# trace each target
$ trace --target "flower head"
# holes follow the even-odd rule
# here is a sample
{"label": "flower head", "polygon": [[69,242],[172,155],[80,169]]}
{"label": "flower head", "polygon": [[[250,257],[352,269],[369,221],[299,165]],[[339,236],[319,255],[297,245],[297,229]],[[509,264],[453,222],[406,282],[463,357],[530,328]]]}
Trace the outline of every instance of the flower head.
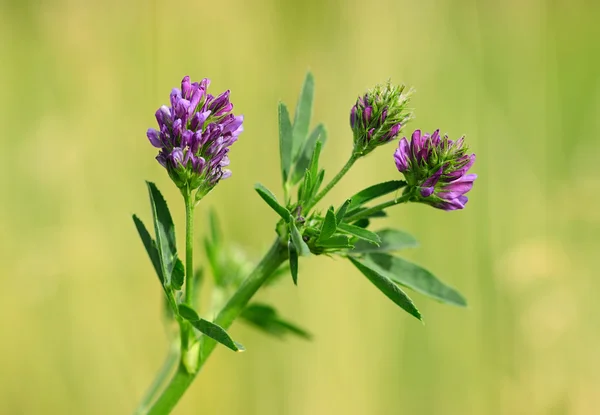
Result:
{"label": "flower head", "polygon": [[147,136],[151,144],[160,150],[156,158],[161,165],[166,168],[171,178],[180,189],[197,190],[196,199],[198,200],[205,195],[221,180],[230,176],[231,172],[223,167],[229,166],[228,149],[235,142],[242,131],[243,116],[236,116],[232,113],[233,105],[229,100],[230,90],[215,97],[207,92],[210,80],[205,78],[199,83],[191,83],[189,76],[185,76],[181,83],[181,89],[174,88],[170,95],[170,107],[162,105],[155,113],[159,129],[148,129]]}
{"label": "flower head", "polygon": [[394,155],[397,168],[405,176],[408,185],[406,191],[414,191],[417,200],[447,211],[460,209],[464,208],[468,200],[465,194],[471,190],[477,174],[466,174],[475,161],[475,154],[468,154],[468,149],[464,144],[464,137],[452,142],[447,136],[440,137],[439,130],[430,135],[415,129],[410,143],[406,138],[402,138]]}
{"label": "flower head", "polygon": [[350,113],[350,122],[354,137],[354,153],[360,155],[366,155],[380,145],[390,142],[397,136],[404,125],[412,118],[412,114],[406,107],[410,97],[411,91],[404,93],[405,86],[394,86],[389,81],[384,85],[378,85],[363,96],[358,98]]}

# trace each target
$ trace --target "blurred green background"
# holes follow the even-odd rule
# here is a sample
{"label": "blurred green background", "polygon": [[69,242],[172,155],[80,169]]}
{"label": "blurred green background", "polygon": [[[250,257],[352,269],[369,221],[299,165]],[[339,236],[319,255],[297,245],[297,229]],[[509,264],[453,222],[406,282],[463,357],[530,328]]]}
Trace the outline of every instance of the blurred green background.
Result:
{"label": "blurred green background", "polygon": [[[233,354],[221,346],[175,411],[179,414],[445,414],[597,414],[600,403],[600,306],[597,299],[600,238],[600,177],[598,173],[600,93],[600,5],[592,1],[336,1],[145,2],[141,1],[1,1],[0,12],[0,261],[0,414],[130,414],[161,364],[167,345],[160,317],[161,292],[129,215],[136,211],[148,222],[150,215],[144,179],[155,181],[168,198],[183,240],[183,204],[144,135],[155,123],[153,114],[184,75],[212,78],[212,92],[230,88],[237,113],[246,115],[245,132],[231,152],[233,177],[218,186],[198,211],[196,228],[203,233],[208,205],[219,209],[227,237],[258,258],[272,239],[275,216],[252,190],[257,180],[276,190],[279,184],[276,107],[280,98],[293,107],[305,72],[310,67],[316,77],[315,121],[326,123],[330,138],[323,157],[331,178],[350,153],[349,109],[360,92],[388,78],[415,86],[416,119],[409,128],[440,129],[455,137],[464,132],[478,157],[474,170],[479,176],[466,211],[446,213],[422,205],[397,207],[387,221],[412,232],[421,242],[421,247],[406,254],[461,290],[471,302],[468,310],[444,306],[413,295],[427,322],[424,326],[397,308],[346,262],[314,257],[301,262],[300,286],[296,288],[288,280],[260,296],[278,305],[283,315],[314,332],[314,342],[291,339],[281,342],[235,324],[232,334],[248,348],[245,354]],[[361,161],[324,202],[336,202],[371,183],[397,178],[390,144]]]}

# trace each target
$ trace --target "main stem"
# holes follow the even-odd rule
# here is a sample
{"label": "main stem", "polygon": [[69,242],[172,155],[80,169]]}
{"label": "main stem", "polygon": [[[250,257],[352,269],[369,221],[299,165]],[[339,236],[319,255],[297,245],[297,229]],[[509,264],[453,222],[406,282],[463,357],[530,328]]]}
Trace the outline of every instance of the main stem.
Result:
{"label": "main stem", "polygon": [[338,173],[327,185],[322,191],[318,193],[312,201],[309,206],[304,209],[305,211],[309,211],[339,182],[350,169],[360,156],[354,153],[353,154],[343,167]]}
{"label": "main stem", "polygon": [[190,191],[187,191],[184,196],[186,215],[186,267],[185,265],[186,279],[185,301],[190,307],[193,303],[193,281],[194,279],[193,275],[194,271],[193,266],[193,232],[194,202]]}
{"label": "main stem", "polygon": [[[229,328],[253,296],[287,257],[287,249],[277,239],[257,266],[242,284],[220,312],[214,322],[224,328]],[[147,415],[166,415],[170,413],[192,382],[216,346],[216,342],[204,335],[201,346],[198,367],[195,373],[189,373],[181,363],[175,374],[160,396],[149,411]]]}

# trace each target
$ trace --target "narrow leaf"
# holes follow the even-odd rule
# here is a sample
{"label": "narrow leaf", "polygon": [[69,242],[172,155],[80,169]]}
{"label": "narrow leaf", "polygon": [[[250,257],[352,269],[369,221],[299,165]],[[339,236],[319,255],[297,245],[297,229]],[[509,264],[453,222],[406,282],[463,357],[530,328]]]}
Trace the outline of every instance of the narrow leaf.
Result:
{"label": "narrow leaf", "polygon": [[306,256],[310,254],[310,249],[306,243],[303,239],[301,234],[296,226],[292,218],[289,222],[290,233],[293,244],[297,252],[301,256]]}
{"label": "narrow leaf", "polygon": [[328,249],[349,249],[353,248],[353,244],[350,241],[350,236],[340,234],[336,234],[326,240],[322,241],[317,241],[317,245],[323,248]]}
{"label": "narrow leaf", "polygon": [[297,162],[296,162],[291,182],[294,184],[298,183],[303,176],[310,163],[317,141],[321,142],[321,147],[323,147],[326,141],[327,137],[325,128],[323,124],[319,124],[313,131],[306,142]]}
{"label": "narrow leaf", "polygon": [[380,244],[381,240],[379,236],[375,233],[363,228],[356,226],[344,223],[340,223],[337,228],[342,231],[357,237],[361,239],[377,246]]}
{"label": "narrow leaf", "polygon": [[309,171],[310,171],[312,177],[317,177],[318,173],[318,169],[319,161],[322,145],[322,144],[319,140],[315,145],[314,152],[313,152],[309,167]]}
{"label": "narrow leaf", "polygon": [[447,285],[434,276],[431,272],[415,264],[401,258],[381,253],[372,253],[366,255],[360,262],[399,284],[412,289],[420,293],[444,303],[463,307],[467,305],[466,299],[455,289]]}
{"label": "narrow leaf", "polygon": [[159,254],[154,241],[150,235],[142,221],[135,215],[133,215],[133,220],[137,229],[139,235],[142,241],[159,279],[163,285],[164,279],[162,273],[160,259]]}
{"label": "narrow leaf", "polygon": [[286,221],[290,220],[291,216],[290,212],[283,206],[279,204],[277,200],[270,190],[265,187],[262,184],[258,183],[255,185],[255,189],[264,201],[280,216]]}
{"label": "narrow leaf", "polygon": [[308,72],[302,87],[296,108],[293,127],[292,140],[292,161],[297,160],[299,153],[305,142],[307,137],[311,118],[314,92],[314,78],[312,74]]}
{"label": "narrow leaf", "polygon": [[290,172],[292,157],[292,127],[288,110],[284,103],[280,102],[278,109],[279,131],[279,137],[280,157],[283,182],[286,183]]}
{"label": "narrow leaf", "polygon": [[185,271],[183,263],[179,258],[177,258],[173,269],[171,279],[172,283],[172,287],[176,290],[180,290],[183,285],[185,277]]}
{"label": "narrow leaf", "polygon": [[174,224],[165,200],[155,184],[151,182],[147,183],[151,204],[156,236],[156,244],[158,251],[165,285],[171,286],[171,277],[177,256]]}
{"label": "narrow leaf", "polygon": [[321,231],[318,240],[319,242],[324,241],[330,238],[335,232],[337,228],[336,217],[334,213],[333,207],[330,207],[327,212],[321,228]]}
{"label": "narrow leaf", "polygon": [[296,286],[297,284],[298,272],[298,254],[292,241],[288,242],[289,264],[293,282]]}
{"label": "narrow leaf", "polygon": [[241,315],[241,318],[255,327],[267,333],[281,338],[288,334],[293,334],[309,340],[313,337],[308,332],[280,318],[276,310],[272,307],[264,304],[254,303],[245,308]]}
{"label": "narrow leaf", "polygon": [[382,293],[407,312],[422,321],[422,316],[410,298],[390,279],[371,268],[360,260],[354,257],[348,257],[349,259],[361,273],[371,281]]}
{"label": "narrow leaf", "polygon": [[348,208],[352,201],[352,199],[347,199],[340,207],[337,211],[336,213],[336,217],[337,223],[342,223],[345,216]]}
{"label": "narrow leaf", "polygon": [[195,310],[184,304],[180,304],[178,308],[180,316],[187,320],[197,329],[204,334],[234,351],[245,351],[244,347],[238,343],[235,342],[223,328],[216,324],[199,317]]}
{"label": "narrow leaf", "polygon": [[377,184],[364,189],[353,196],[351,198],[352,201],[349,207],[349,210],[354,210],[364,204],[374,199],[384,195],[388,194],[397,190],[401,188],[406,185],[406,182],[398,180],[390,181]]}
{"label": "narrow leaf", "polygon": [[381,241],[378,247],[362,241],[357,242],[353,251],[355,253],[384,252],[390,252],[418,246],[418,243],[413,236],[405,232],[393,229],[384,229],[377,232],[376,233],[379,237]]}

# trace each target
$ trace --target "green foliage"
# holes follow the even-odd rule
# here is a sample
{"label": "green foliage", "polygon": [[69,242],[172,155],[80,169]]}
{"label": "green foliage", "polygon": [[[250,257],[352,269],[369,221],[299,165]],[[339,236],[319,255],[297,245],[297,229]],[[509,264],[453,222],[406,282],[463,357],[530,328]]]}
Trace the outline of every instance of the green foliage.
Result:
{"label": "green foliage", "polygon": [[290,269],[293,281],[294,284],[297,285],[298,271],[298,253],[292,241],[288,241],[288,245],[289,267]]}
{"label": "green foliage", "polygon": [[215,323],[200,318],[195,310],[184,304],[179,304],[178,309],[180,316],[189,321],[192,326],[207,336],[222,344],[233,351],[245,351],[244,347],[240,344],[232,340],[232,339],[224,329]]}
{"label": "green foliage", "polygon": [[289,226],[291,241],[293,244],[295,249],[300,256],[305,256],[310,255],[310,250],[308,246],[304,240],[293,219],[290,219]]}
{"label": "green foliage", "polygon": [[379,236],[375,233],[363,228],[349,224],[343,223],[338,224],[338,229],[343,232],[347,233],[360,239],[368,242],[377,246],[379,246],[381,241]]}
{"label": "green foliage", "polygon": [[142,221],[135,215],[133,215],[133,220],[138,231],[138,233],[142,241],[150,259],[152,263],[156,273],[161,283],[161,285],[164,284],[164,278],[162,274],[162,269],[158,250],[157,250],[155,241],[153,240]]}
{"label": "green foliage", "polygon": [[324,145],[327,138],[327,134],[323,124],[319,124],[313,131],[306,142],[302,151],[295,165],[291,183],[295,185],[301,180],[313,157],[313,154],[316,147],[317,141],[321,143],[321,149]]}
{"label": "green foliage", "polygon": [[401,289],[390,279],[371,267],[361,259],[350,256],[349,259],[360,272],[368,279],[385,295],[404,310],[418,319],[422,320],[421,314],[406,293]]}
{"label": "green foliage", "polygon": [[251,325],[259,329],[268,334],[281,338],[287,335],[296,335],[309,341],[312,337],[308,332],[301,328],[280,318],[276,310],[269,305],[254,303],[246,307],[242,313],[241,318]]}
{"label": "green foliage", "polygon": [[384,229],[376,232],[380,240],[379,247],[363,241],[358,241],[355,246],[352,252],[357,253],[384,252],[390,252],[412,247],[418,246],[418,243],[414,237],[405,232],[393,229]]}
{"label": "green foliage", "polygon": [[264,201],[283,219],[287,221],[291,219],[291,215],[287,208],[279,204],[276,198],[271,191],[258,182],[255,186],[255,189]]}
{"label": "green foliage", "polygon": [[283,182],[287,183],[291,167],[292,157],[292,126],[291,124],[288,110],[285,104],[280,102],[278,110],[279,130],[279,136],[280,158]]}
{"label": "green foliage", "polygon": [[397,283],[443,303],[459,306],[463,307],[467,305],[465,298],[455,289],[447,285],[434,276],[431,272],[419,266],[404,259],[383,253],[369,253],[359,260],[363,265],[367,267]]}
{"label": "green foliage", "polygon": [[348,215],[352,214],[362,205],[374,199],[385,195],[395,191],[405,186],[406,182],[399,180],[390,181],[381,183],[369,187],[359,192],[350,198],[352,201],[348,209]]}
{"label": "green foliage", "polygon": [[321,242],[325,241],[333,236],[337,228],[336,217],[333,208],[334,207],[330,207],[327,212],[321,228],[320,234],[318,238],[317,242]]}
{"label": "green foliage", "polygon": [[307,138],[311,119],[314,93],[314,76],[309,72],[307,72],[298,101],[296,108],[292,133],[292,161],[295,162],[298,158],[300,150],[302,149]]}
{"label": "green foliage", "polygon": [[172,274],[176,264],[177,258],[177,252],[176,245],[174,224],[165,200],[153,182],[147,182],[154,222],[156,238],[156,244],[159,255],[164,284],[169,288],[172,284]]}

